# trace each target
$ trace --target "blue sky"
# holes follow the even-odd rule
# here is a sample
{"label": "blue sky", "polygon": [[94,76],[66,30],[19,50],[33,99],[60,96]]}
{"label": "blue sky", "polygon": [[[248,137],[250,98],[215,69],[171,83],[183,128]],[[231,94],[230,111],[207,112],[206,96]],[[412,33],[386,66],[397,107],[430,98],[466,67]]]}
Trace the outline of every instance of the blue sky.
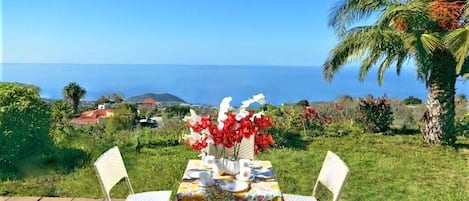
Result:
{"label": "blue sky", "polygon": [[123,0],[3,0],[3,62],[8,63],[132,63],[173,64],[200,64],[259,65],[321,65],[325,60],[329,51],[337,41],[331,28],[327,26],[329,10],[337,0]]}

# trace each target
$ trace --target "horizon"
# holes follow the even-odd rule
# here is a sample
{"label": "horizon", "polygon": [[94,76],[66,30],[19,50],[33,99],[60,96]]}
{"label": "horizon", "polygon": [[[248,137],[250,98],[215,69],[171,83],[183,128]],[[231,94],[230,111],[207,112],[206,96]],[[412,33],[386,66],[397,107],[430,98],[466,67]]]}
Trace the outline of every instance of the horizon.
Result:
{"label": "horizon", "polygon": [[[349,67],[340,70],[331,82],[324,81],[321,67],[297,66],[246,66],[238,65],[234,66],[200,65],[166,65],[150,64],[146,65],[124,64],[113,65],[109,64],[5,64],[3,81],[18,82],[35,85],[41,88],[41,97],[48,98],[61,98],[63,87],[71,82],[75,82],[88,91],[83,100],[95,100],[102,96],[120,92],[125,98],[146,93],[169,93],[179,97],[189,103],[216,105],[224,97],[231,96],[236,100],[243,100],[253,94],[264,93],[270,103],[277,105],[284,103],[290,103],[305,99],[311,101],[332,101],[343,95],[349,95],[356,98],[365,96],[370,94],[376,97],[386,94],[391,98],[398,97],[402,99],[411,96],[425,99],[427,95],[424,84],[416,79],[416,71],[410,67],[403,67],[400,77],[393,71],[386,71],[383,85],[379,86],[377,82],[377,69],[371,69],[369,74],[363,82],[359,81],[357,67]],[[469,94],[466,82],[457,81],[457,93]]]}

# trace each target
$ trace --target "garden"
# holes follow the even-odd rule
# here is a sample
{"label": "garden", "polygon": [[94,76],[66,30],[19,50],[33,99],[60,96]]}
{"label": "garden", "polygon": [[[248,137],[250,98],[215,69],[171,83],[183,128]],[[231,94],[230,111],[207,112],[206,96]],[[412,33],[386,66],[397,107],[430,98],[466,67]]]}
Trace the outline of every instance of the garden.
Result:
{"label": "garden", "polygon": [[[369,96],[358,99],[347,96],[343,96],[332,102],[311,103],[306,100],[280,106],[266,105],[253,109],[273,118],[273,127],[267,131],[273,136],[276,145],[255,155],[256,159],[272,161],[282,192],[306,195],[310,195],[326,153],[329,149],[339,155],[349,167],[351,174],[345,185],[341,200],[469,200],[469,138],[468,134],[469,118],[465,100],[457,104],[455,126],[457,141],[453,146],[441,145],[430,145],[423,142],[419,129],[421,125],[419,119],[425,108],[423,104],[412,101]],[[161,111],[165,124],[156,129],[123,127],[110,130],[102,126],[87,126],[79,128],[68,126],[64,119],[57,119],[49,106],[40,101],[38,93],[34,87],[19,85],[3,85],[1,93],[2,112],[0,118],[2,126],[2,142],[0,196],[36,196],[102,198],[102,192],[92,164],[104,151],[116,145],[121,149],[129,176],[135,191],[169,190],[176,191],[188,160],[198,158],[198,154],[185,145],[183,136],[189,132],[183,119],[189,113],[181,114],[186,108],[180,108],[177,113],[167,113]],[[124,185],[119,184],[111,193],[112,197],[121,198],[125,197],[127,192]],[[193,108],[197,113],[217,116],[217,109]],[[19,100],[14,104],[8,101],[6,94]],[[16,140],[27,142],[10,145],[4,142]],[[114,117],[118,120],[126,119],[121,117]],[[35,135],[22,135],[29,132]]]}

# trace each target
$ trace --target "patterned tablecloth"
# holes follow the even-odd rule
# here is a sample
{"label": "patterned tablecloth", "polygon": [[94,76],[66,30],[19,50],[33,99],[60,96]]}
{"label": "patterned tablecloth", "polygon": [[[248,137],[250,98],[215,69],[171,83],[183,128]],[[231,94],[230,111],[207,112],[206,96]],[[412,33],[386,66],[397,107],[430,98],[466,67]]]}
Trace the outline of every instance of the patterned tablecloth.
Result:
{"label": "patterned tablecloth", "polygon": [[278,182],[277,182],[273,171],[271,161],[252,161],[256,168],[253,172],[256,172],[256,169],[263,172],[268,171],[272,172],[273,177],[265,178],[255,174],[254,180],[248,182],[249,186],[246,190],[238,192],[230,192],[223,190],[220,186],[221,183],[235,179],[235,177],[231,175],[225,175],[217,177],[214,184],[208,187],[201,186],[199,185],[200,181],[189,176],[192,171],[201,171],[205,170],[210,172],[211,170],[205,168],[200,160],[190,160],[185,171],[176,195],[176,200],[181,201],[190,201],[194,200],[198,201],[207,200],[218,200],[227,201],[231,200],[242,201],[266,201],[270,200],[277,201],[282,201],[282,196]]}

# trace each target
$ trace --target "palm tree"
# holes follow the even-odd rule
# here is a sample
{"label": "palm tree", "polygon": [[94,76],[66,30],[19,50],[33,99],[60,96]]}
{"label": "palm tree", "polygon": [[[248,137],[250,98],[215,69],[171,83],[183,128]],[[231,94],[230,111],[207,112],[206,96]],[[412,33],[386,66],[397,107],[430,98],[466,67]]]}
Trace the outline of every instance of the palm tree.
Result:
{"label": "palm tree", "polygon": [[77,113],[80,100],[80,99],[84,97],[86,93],[86,90],[78,85],[78,84],[74,82],[72,82],[67,85],[67,86],[64,87],[63,92],[64,97],[67,102],[72,105],[73,109],[73,113],[75,114]]}
{"label": "palm tree", "polygon": [[52,126],[57,127],[61,127],[65,125],[72,116],[72,109],[68,103],[62,100],[60,100],[55,102],[54,102],[51,107],[51,114],[52,122],[55,124]]}
{"label": "palm tree", "polygon": [[[465,1],[422,0],[345,0],[338,3],[332,10],[329,25],[333,27],[339,39],[339,43],[332,49],[328,58],[323,66],[323,75],[326,80],[331,81],[335,73],[349,62],[357,59],[361,61],[359,80],[363,81],[369,70],[374,66],[378,66],[378,84],[382,85],[384,72],[391,66],[395,65],[397,74],[399,75],[404,62],[411,59],[415,62],[418,79],[425,83],[428,94],[425,113],[422,118],[424,125],[421,129],[424,141],[430,143],[454,144],[456,140],[454,128],[455,105],[454,101],[456,77],[469,75],[469,66],[466,60],[469,47],[469,27],[466,22],[469,18],[469,3]],[[376,20],[372,25],[353,26],[358,23],[371,17]]]}

